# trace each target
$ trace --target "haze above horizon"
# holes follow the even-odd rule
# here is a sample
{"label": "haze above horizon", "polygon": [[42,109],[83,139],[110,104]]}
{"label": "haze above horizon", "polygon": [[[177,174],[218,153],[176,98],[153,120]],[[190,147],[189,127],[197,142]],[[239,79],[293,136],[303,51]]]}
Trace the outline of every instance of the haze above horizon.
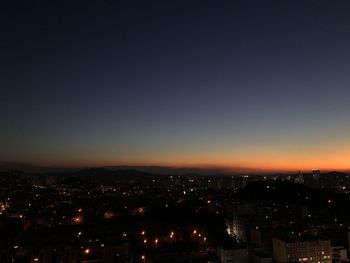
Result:
{"label": "haze above horizon", "polygon": [[309,170],[316,168],[323,170],[350,170],[350,102],[350,15],[350,1],[315,1],[61,1],[57,3],[33,3],[29,1],[22,4],[6,2],[0,4],[0,27],[3,33],[0,43],[0,86],[2,91],[0,99],[0,161],[20,162],[46,166],[77,167],[120,165],[151,165],[185,167],[213,167],[272,171]]}

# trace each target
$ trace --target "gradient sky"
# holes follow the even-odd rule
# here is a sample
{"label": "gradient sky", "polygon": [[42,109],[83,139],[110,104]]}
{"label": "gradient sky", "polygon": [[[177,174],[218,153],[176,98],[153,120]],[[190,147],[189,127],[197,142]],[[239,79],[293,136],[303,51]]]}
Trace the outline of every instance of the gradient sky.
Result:
{"label": "gradient sky", "polygon": [[350,169],[350,1],[295,0],[261,1],[180,1],[88,1],[79,1],[3,1],[0,5],[0,89],[0,160],[59,166],[83,166],[129,164],[242,167],[270,169]]}

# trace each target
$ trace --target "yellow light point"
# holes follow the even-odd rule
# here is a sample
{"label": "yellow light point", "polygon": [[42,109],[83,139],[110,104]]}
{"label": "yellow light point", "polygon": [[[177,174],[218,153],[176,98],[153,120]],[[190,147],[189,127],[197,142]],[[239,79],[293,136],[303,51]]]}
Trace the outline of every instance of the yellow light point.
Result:
{"label": "yellow light point", "polygon": [[145,259],[145,255],[142,255],[141,258],[144,262]]}
{"label": "yellow light point", "polygon": [[91,250],[88,248],[87,248],[84,250],[84,254],[87,254],[85,255],[90,254]]}
{"label": "yellow light point", "polygon": [[207,238],[205,237],[204,236],[203,241],[206,242]]}
{"label": "yellow light point", "polygon": [[198,236],[201,237],[202,236],[199,232]]}
{"label": "yellow light point", "polygon": [[145,235],[146,233],[146,231],[142,231],[141,234],[141,235]]}
{"label": "yellow light point", "polygon": [[154,244],[158,244],[159,240],[158,242],[158,238],[156,238],[154,242],[156,243]]}
{"label": "yellow light point", "polygon": [[194,230],[193,231],[194,236],[196,233],[197,235],[197,230],[196,229]]}
{"label": "yellow light point", "polygon": [[147,239],[144,239],[143,242],[145,245],[147,243]]}
{"label": "yellow light point", "polygon": [[82,212],[82,209],[80,208],[79,207],[78,212]]}

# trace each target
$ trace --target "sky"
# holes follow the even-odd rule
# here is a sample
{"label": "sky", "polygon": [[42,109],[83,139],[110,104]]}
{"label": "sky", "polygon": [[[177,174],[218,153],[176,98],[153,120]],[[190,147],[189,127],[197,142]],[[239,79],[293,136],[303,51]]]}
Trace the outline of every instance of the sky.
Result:
{"label": "sky", "polygon": [[327,170],[350,170],[350,2],[313,0],[245,1],[132,1],[95,1],[3,1],[0,5],[0,124],[0,160],[50,166],[159,165],[176,166],[242,168],[273,170],[307,170],[317,168]]}

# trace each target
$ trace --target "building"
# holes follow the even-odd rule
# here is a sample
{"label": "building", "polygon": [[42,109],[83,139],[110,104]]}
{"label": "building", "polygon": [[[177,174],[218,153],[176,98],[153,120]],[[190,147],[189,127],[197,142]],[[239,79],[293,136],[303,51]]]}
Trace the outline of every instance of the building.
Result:
{"label": "building", "polygon": [[250,241],[251,243],[259,248],[261,248],[263,252],[270,254],[272,254],[272,232],[270,229],[262,228],[254,228],[250,229]]}
{"label": "building", "polygon": [[324,240],[312,238],[308,239],[281,239],[273,238],[272,242],[273,244],[273,257],[274,261],[279,263],[292,262],[318,263],[332,263],[332,255],[331,244],[330,240]]}
{"label": "building", "polygon": [[268,255],[262,252],[258,252],[258,251],[253,254],[251,262],[254,263],[271,263],[273,262],[272,258]]}
{"label": "building", "polygon": [[248,248],[243,246],[233,246],[235,247],[219,246],[217,252],[221,263],[248,263],[249,261],[249,257]]}
{"label": "building", "polygon": [[342,246],[332,246],[332,258],[333,262],[346,262],[348,261],[347,250],[347,249]]}

